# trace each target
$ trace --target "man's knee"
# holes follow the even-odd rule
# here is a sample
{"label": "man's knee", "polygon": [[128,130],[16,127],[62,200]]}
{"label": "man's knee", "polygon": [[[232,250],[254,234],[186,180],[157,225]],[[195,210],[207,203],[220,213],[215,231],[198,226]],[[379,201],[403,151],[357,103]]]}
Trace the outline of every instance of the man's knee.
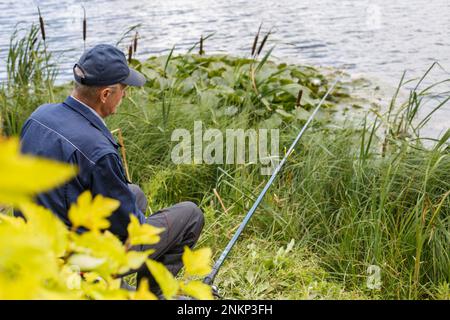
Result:
{"label": "man's knee", "polygon": [[191,215],[191,219],[193,220],[202,228],[204,224],[204,215],[201,209],[194,203],[190,201],[184,201],[186,202],[181,202],[180,204],[186,207],[186,212],[187,212]]}

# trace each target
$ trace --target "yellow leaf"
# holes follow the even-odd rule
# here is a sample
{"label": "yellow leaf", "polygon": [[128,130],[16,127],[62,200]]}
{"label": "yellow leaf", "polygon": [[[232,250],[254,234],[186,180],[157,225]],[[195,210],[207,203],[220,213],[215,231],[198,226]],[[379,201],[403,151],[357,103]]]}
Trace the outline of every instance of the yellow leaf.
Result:
{"label": "yellow leaf", "polygon": [[101,258],[93,257],[87,254],[74,254],[69,258],[68,263],[69,261],[70,265],[75,266],[81,270],[79,271],[87,271],[94,270],[104,264],[106,260],[105,258]]}
{"label": "yellow leaf", "polygon": [[122,289],[120,288],[121,286],[121,279],[119,278],[115,279],[111,279],[108,281],[109,287],[108,285],[108,289]]}
{"label": "yellow leaf", "polygon": [[59,266],[58,261],[53,253],[42,243],[41,238],[37,238],[33,237],[28,225],[24,223],[20,226],[12,224],[0,223],[0,299],[29,299],[38,298],[39,292],[43,285],[50,283],[57,283],[59,280]]}
{"label": "yellow leaf", "polygon": [[83,274],[83,276],[84,280],[88,283],[93,283],[97,282],[97,283],[101,282],[104,284],[106,289],[106,284],[105,280],[101,277],[100,276],[98,273],[94,272],[87,272]]}
{"label": "yellow leaf", "polygon": [[119,270],[119,273],[125,273],[131,269],[137,269],[141,267],[145,262],[150,254],[151,254],[156,250],[150,249],[143,252],[133,251],[131,251],[127,252],[126,259],[127,257],[127,265],[122,268],[124,269]]}
{"label": "yellow leaf", "polygon": [[186,275],[197,276],[204,276],[208,275],[211,271],[211,266],[210,266],[212,254],[210,248],[204,248],[197,250],[192,251],[189,247],[185,246],[185,250],[182,257],[182,260],[186,270]]}
{"label": "yellow leaf", "polygon": [[139,245],[148,244],[146,245],[158,243],[160,239],[159,234],[163,232],[164,228],[155,227],[149,224],[141,224],[135,215],[130,215],[130,222],[128,226],[128,235],[129,239],[128,240],[131,245]]}
{"label": "yellow leaf", "polygon": [[212,290],[210,286],[201,282],[202,281],[191,281],[187,284],[181,283],[181,289],[188,295],[200,300],[213,300]]}
{"label": "yellow leaf", "polygon": [[47,248],[55,253],[55,257],[59,257],[63,256],[67,246],[68,240],[68,231],[64,223],[49,210],[41,206],[31,203],[25,203],[20,205],[20,209],[25,217],[30,231],[32,233],[31,237],[40,242],[42,246]]}
{"label": "yellow leaf", "polygon": [[37,276],[30,273],[24,273],[17,276],[13,278],[2,272],[0,275],[0,300],[27,300],[36,299],[39,292],[41,288],[41,278],[38,274]]}
{"label": "yellow leaf", "polygon": [[123,289],[116,289],[110,288],[102,290],[102,289],[97,288],[94,286],[93,288],[89,288],[85,291],[89,298],[97,300],[124,300],[128,298],[129,292]]}
{"label": "yellow leaf", "polygon": [[170,300],[177,293],[179,288],[179,284],[172,274],[162,263],[152,260],[147,260],[146,263],[148,268],[153,276],[160,287],[166,299]]}
{"label": "yellow leaf", "polygon": [[60,274],[63,280],[64,285],[70,290],[80,290],[82,281],[83,281],[79,268],[76,267],[71,265],[71,266],[66,265],[62,267]]}
{"label": "yellow leaf", "polygon": [[119,239],[110,232],[108,231],[103,233],[95,232],[87,232],[80,235],[72,233],[71,251],[82,254],[86,254],[96,258],[106,258],[105,263],[99,265],[95,270],[102,276],[110,274],[118,274],[120,269],[127,264],[127,256],[125,248]]}
{"label": "yellow leaf", "polygon": [[69,210],[68,216],[74,227],[85,227],[93,231],[109,228],[110,222],[106,219],[121,205],[118,200],[107,198],[99,194],[93,200],[90,191],[85,191],[78,197],[77,202],[73,204]]}
{"label": "yellow leaf", "polygon": [[46,290],[45,288],[40,291],[38,296],[34,299],[39,300],[79,300],[83,299],[83,295],[82,291],[78,290],[67,290],[69,289],[64,290],[58,289],[60,290]]}
{"label": "yellow leaf", "polygon": [[152,293],[149,290],[148,280],[144,278],[144,279],[141,280],[139,287],[136,292],[135,291],[132,295],[132,299],[137,300],[158,300],[158,298]]}
{"label": "yellow leaf", "polygon": [[31,201],[33,196],[41,192],[45,192],[66,182],[76,175],[77,171],[76,167],[70,165],[32,156],[19,154],[19,142],[18,138],[0,139],[0,203],[5,204],[9,204],[16,207],[20,204],[26,202]]}
{"label": "yellow leaf", "polygon": [[10,226],[13,228],[24,228],[26,224],[24,220],[20,217],[12,217],[4,214],[0,214],[0,225],[3,224]]}

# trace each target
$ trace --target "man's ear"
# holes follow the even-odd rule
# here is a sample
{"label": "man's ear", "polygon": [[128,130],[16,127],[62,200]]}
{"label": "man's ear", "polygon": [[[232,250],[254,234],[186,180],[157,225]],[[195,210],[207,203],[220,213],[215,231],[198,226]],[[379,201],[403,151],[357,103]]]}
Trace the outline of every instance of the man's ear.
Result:
{"label": "man's ear", "polygon": [[108,87],[106,87],[100,90],[100,99],[102,103],[105,103],[108,97],[111,93],[111,89]]}

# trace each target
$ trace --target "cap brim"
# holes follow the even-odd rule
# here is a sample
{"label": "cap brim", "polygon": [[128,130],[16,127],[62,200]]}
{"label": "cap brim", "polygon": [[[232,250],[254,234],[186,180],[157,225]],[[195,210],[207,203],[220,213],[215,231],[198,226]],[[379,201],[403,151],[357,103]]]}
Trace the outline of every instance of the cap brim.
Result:
{"label": "cap brim", "polygon": [[131,68],[130,69],[130,73],[128,77],[120,83],[130,86],[134,86],[139,87],[143,86],[146,82],[146,78],[142,74]]}

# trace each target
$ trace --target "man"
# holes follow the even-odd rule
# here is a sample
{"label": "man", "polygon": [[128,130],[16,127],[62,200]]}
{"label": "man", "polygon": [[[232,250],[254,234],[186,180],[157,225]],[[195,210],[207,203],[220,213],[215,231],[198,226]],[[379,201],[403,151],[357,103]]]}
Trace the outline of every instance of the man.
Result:
{"label": "man", "polygon": [[[135,214],[141,223],[147,223],[165,229],[158,244],[151,246],[142,246],[137,250],[156,249],[150,257],[165,264],[174,275],[182,268],[181,258],[185,244],[192,248],[198,239],[204,223],[203,212],[192,202],[182,202],[172,207],[161,210],[147,218],[144,216],[148,202],[139,187],[127,181],[118,151],[119,146],[108,129],[103,119],[115,113],[126,93],[127,86],[143,86],[146,81],[143,75],[128,67],[126,57],[120,50],[113,46],[101,44],[85,52],[74,67],[75,87],[71,95],[63,103],[42,105],[28,118],[23,127],[21,135],[22,152],[49,158],[79,166],[79,173],[77,177],[63,186],[37,197],[38,203],[50,209],[69,227],[68,209],[83,191],[90,190],[93,195],[99,194],[119,200],[121,205],[110,217],[111,226],[109,230],[123,241],[127,239],[127,226],[130,220],[128,215]],[[138,272],[138,283],[143,276],[149,278],[151,290],[155,291],[156,283],[144,265]]]}

